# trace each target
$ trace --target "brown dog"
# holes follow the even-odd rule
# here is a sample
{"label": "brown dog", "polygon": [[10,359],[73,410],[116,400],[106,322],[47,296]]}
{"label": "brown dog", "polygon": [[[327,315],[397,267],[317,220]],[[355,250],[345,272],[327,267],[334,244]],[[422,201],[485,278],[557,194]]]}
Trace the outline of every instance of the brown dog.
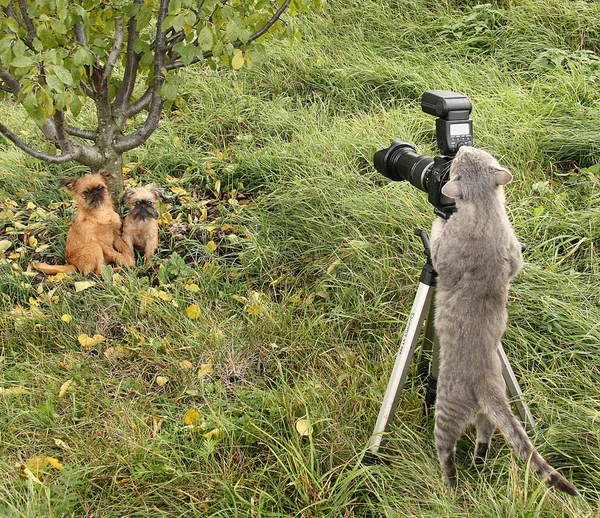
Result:
{"label": "brown dog", "polygon": [[93,271],[97,274],[101,274],[101,269],[104,264],[112,263],[130,266],[134,266],[134,257],[120,235],[121,223],[119,215],[114,211],[111,197],[109,193],[108,186],[111,176],[108,171],[100,171],[99,173],[86,175],[78,179],[74,178],[61,180],[60,187],[65,187],[72,195],[78,206],[78,211],[74,222],[67,234],[65,256],[68,265],[51,265],[44,263],[33,263],[34,267],[41,272],[53,275],[62,272],[69,274],[79,271],[86,275]]}
{"label": "brown dog", "polygon": [[150,187],[146,188],[140,187],[127,190],[123,199],[131,204],[131,208],[130,213],[124,218],[122,236],[124,241],[129,248],[131,254],[134,255],[134,247],[142,251],[144,256],[144,261],[147,265],[151,260],[154,254],[158,244],[158,212],[156,209],[156,203],[159,199],[164,201],[164,190],[156,187]]}

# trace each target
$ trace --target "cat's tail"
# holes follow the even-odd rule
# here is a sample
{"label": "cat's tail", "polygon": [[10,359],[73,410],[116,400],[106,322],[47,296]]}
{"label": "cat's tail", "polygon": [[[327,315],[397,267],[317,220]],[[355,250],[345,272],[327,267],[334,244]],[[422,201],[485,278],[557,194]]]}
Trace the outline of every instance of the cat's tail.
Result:
{"label": "cat's tail", "polygon": [[493,422],[500,428],[509,443],[525,463],[529,462],[532,469],[552,486],[558,490],[577,497],[579,493],[575,486],[568,481],[553,468],[548,463],[534,448],[523,427],[513,414],[506,398],[503,393],[503,397],[491,397],[484,406],[484,408]]}
{"label": "cat's tail", "polygon": [[68,265],[52,265],[44,263],[38,262],[32,262],[32,266],[39,271],[48,275],[55,275],[59,273],[71,274],[76,272],[78,270],[75,266],[67,264]]}

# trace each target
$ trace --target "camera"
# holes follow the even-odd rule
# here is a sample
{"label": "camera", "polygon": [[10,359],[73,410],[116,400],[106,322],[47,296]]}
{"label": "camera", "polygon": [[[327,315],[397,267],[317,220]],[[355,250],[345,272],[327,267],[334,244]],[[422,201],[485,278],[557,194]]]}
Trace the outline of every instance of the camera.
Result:
{"label": "camera", "polygon": [[436,214],[446,219],[456,210],[454,200],[444,195],[440,190],[449,179],[450,165],[459,148],[464,145],[473,146],[472,121],[469,117],[472,109],[471,101],[466,96],[446,90],[430,90],[423,93],[421,100],[421,107],[424,112],[438,117],[436,121],[436,135],[440,156],[434,157],[419,155],[413,146],[405,142],[396,140],[387,148],[376,152],[374,156],[374,165],[376,170],[391,180],[396,181],[406,180],[411,184],[421,190],[428,193],[428,200],[433,206]]}

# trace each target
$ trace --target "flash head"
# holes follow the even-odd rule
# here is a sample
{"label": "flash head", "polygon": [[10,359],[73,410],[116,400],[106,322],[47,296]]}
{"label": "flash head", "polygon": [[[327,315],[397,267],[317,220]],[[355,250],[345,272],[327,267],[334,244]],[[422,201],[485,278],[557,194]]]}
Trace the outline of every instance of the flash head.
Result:
{"label": "flash head", "polygon": [[421,107],[424,112],[438,117],[436,121],[436,133],[438,146],[442,155],[453,156],[462,145],[473,146],[473,139],[472,122],[469,117],[472,109],[471,101],[464,95],[445,90],[431,90],[423,93],[421,101]]}

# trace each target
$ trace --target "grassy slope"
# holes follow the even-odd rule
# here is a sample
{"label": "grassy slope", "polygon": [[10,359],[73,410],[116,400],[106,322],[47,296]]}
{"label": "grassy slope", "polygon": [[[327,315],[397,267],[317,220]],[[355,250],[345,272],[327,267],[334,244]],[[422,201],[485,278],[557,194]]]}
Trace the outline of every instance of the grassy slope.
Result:
{"label": "grassy slope", "polygon": [[[67,197],[56,190],[54,177],[81,173],[80,168],[51,169],[4,145],[0,166],[3,176],[0,239],[10,239],[21,255],[0,265],[1,388],[26,387],[28,394],[0,396],[0,516],[540,516],[597,516],[600,480],[598,358],[600,310],[598,253],[600,209],[597,173],[581,169],[597,163],[600,71],[580,50],[600,50],[600,10],[596,3],[531,0],[497,2],[491,7],[471,7],[479,2],[411,2],[331,2],[326,12],[302,23],[304,41],[291,48],[272,45],[271,60],[233,77],[216,77],[200,69],[188,72],[180,105],[145,147],[128,155],[131,183],[152,181],[185,190],[189,197],[174,195],[167,209],[176,222],[162,227],[158,259],[171,266],[169,280],[156,267],[97,278],[95,286],[76,294],[72,280],[53,282],[21,275],[31,257],[60,258],[73,207],[50,205]],[[476,143],[493,151],[516,175],[508,191],[508,209],[519,237],[528,244],[526,266],[512,287],[505,347],[539,425],[535,443],[548,460],[578,485],[585,498],[569,499],[548,492],[497,436],[485,468],[475,470],[470,461],[472,434],[459,443],[460,490],[453,496],[443,485],[435,457],[431,417],[423,416],[421,384],[411,375],[389,439],[387,465],[367,469],[358,462],[372,430],[417,283],[422,255],[412,227],[428,228],[433,216],[423,194],[406,185],[389,183],[370,168],[372,154],[396,137],[416,144],[419,152],[434,154],[434,119],[419,110],[418,97],[429,87],[465,92],[474,102]],[[66,466],[62,473],[48,467],[44,487],[21,478],[13,466],[37,455],[56,457]],[[550,49],[560,49],[567,56],[558,69],[530,67]],[[299,438],[293,424],[305,415],[315,423],[311,438]],[[77,341],[80,333],[100,334],[107,339],[86,352]],[[186,428],[183,417],[190,408],[199,411],[196,432]],[[202,318],[190,321],[182,311],[198,303]],[[170,256],[176,250],[192,268],[178,268]],[[108,358],[104,353],[121,346],[130,357]],[[202,433],[218,428],[225,430],[216,444]],[[212,372],[198,378],[199,365],[213,362]],[[209,200],[206,223],[201,218],[202,200]],[[6,114],[13,127],[19,127],[20,115]],[[212,239],[218,245],[214,254],[204,245]],[[170,378],[162,388],[156,384],[158,375]],[[60,387],[71,379],[73,383],[60,398]]]}

